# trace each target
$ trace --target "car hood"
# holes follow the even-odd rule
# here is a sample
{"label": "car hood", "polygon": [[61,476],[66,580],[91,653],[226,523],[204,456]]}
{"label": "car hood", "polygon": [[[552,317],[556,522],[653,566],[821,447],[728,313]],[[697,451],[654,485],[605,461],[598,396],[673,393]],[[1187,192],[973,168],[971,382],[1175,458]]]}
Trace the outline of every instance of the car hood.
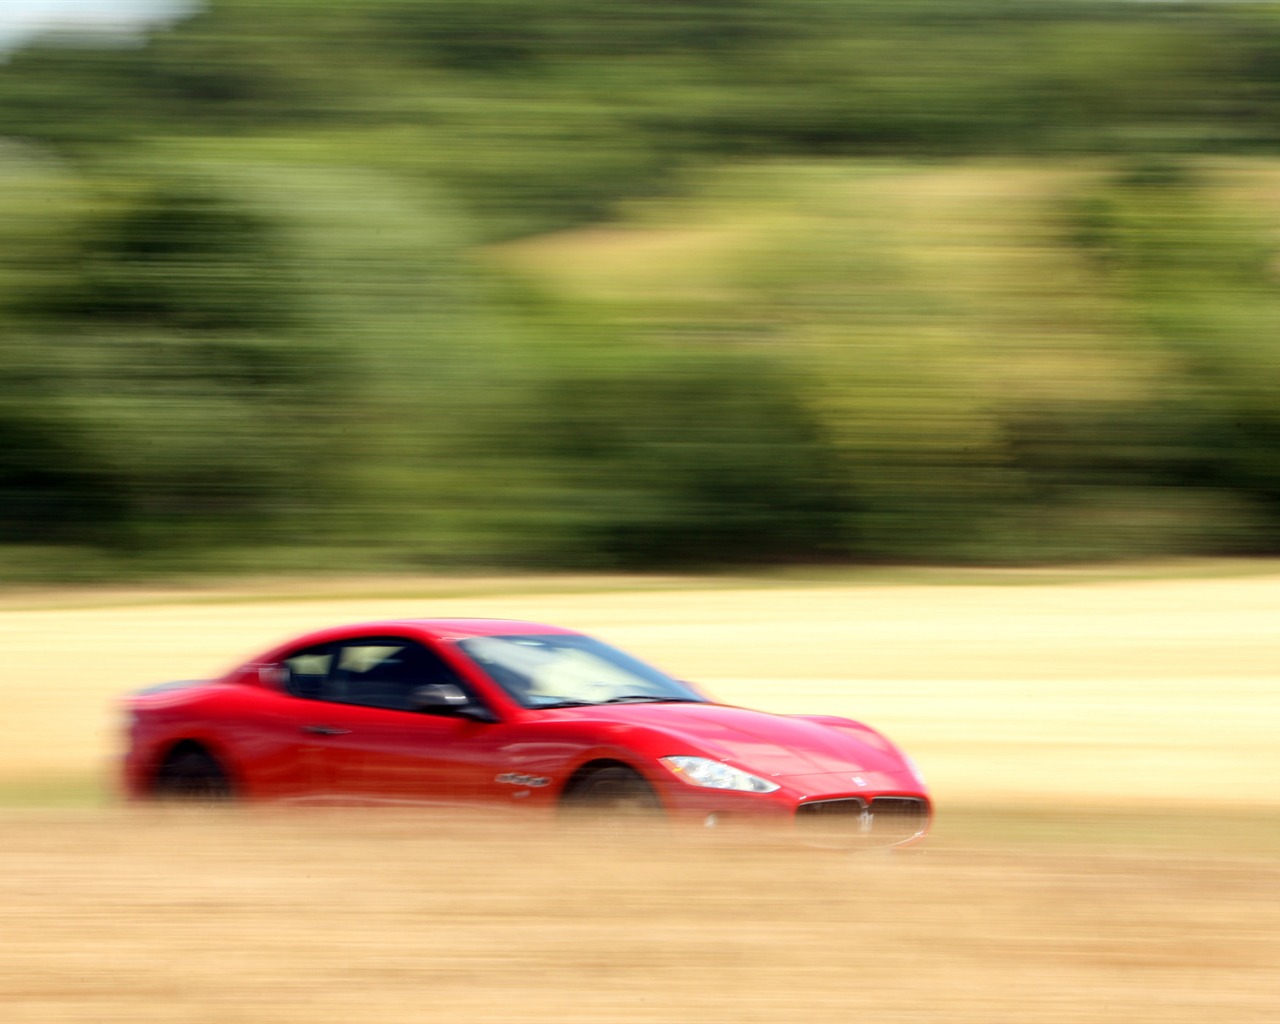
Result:
{"label": "car hood", "polygon": [[762,775],[789,776],[839,772],[897,772],[905,769],[903,758],[889,742],[871,729],[846,719],[787,716],[716,704],[666,703],[596,706],[589,709],[590,718],[607,724],[644,730],[650,742],[666,743],[658,755],[697,755],[722,759]]}

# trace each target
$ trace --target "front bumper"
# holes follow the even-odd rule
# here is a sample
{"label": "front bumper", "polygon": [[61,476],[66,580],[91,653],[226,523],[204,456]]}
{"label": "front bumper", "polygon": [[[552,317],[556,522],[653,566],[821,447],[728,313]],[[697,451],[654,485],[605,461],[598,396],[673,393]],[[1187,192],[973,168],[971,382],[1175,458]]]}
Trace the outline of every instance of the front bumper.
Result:
{"label": "front bumper", "polygon": [[932,802],[915,777],[905,773],[835,774],[772,778],[781,787],[773,793],[760,794],[704,789],[673,781],[662,795],[670,815],[687,823],[721,831],[761,828],[786,834],[806,845],[845,849],[904,846],[919,841],[928,831],[932,816]]}

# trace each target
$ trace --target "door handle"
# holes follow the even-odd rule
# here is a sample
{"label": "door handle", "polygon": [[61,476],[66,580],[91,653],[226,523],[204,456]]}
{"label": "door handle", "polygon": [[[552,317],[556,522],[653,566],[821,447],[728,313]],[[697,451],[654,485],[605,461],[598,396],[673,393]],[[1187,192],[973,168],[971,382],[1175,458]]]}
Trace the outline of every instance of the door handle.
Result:
{"label": "door handle", "polygon": [[309,734],[331,736],[349,734],[351,730],[337,727],[322,725],[305,725],[300,727],[300,731],[305,734]]}

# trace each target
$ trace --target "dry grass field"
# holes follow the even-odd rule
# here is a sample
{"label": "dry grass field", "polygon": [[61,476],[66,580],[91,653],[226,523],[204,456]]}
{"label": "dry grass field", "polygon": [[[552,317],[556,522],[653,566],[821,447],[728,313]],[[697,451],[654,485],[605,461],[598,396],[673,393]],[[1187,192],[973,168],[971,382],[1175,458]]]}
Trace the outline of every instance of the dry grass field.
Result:
{"label": "dry grass field", "polygon": [[[1246,575],[1037,583],[1004,575],[929,586],[683,580],[403,583],[349,588],[318,584],[295,596],[229,592],[14,595],[0,608],[6,741],[0,748],[0,1015],[6,1024],[129,1022],[470,1022],[1007,1024],[1276,1024],[1280,1019],[1280,702],[1278,695],[1280,568]],[[472,819],[362,812],[290,813],[254,807],[210,814],[114,807],[104,782],[116,751],[113,695],[139,684],[209,674],[294,631],[351,618],[440,613],[540,618],[595,632],[731,700],[780,711],[819,710],[866,718],[911,750],[933,782],[941,816],[926,854],[864,857],[720,844],[649,832],[599,836],[534,829],[513,837]]]}

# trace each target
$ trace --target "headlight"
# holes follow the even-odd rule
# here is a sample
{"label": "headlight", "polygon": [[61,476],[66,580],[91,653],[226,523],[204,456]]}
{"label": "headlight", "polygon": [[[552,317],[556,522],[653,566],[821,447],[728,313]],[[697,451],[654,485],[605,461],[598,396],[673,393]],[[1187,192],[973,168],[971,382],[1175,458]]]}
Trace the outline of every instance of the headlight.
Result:
{"label": "headlight", "polygon": [[670,756],[658,759],[680,779],[694,786],[713,789],[761,793],[768,793],[780,789],[779,785],[718,761],[702,757],[690,756]]}

